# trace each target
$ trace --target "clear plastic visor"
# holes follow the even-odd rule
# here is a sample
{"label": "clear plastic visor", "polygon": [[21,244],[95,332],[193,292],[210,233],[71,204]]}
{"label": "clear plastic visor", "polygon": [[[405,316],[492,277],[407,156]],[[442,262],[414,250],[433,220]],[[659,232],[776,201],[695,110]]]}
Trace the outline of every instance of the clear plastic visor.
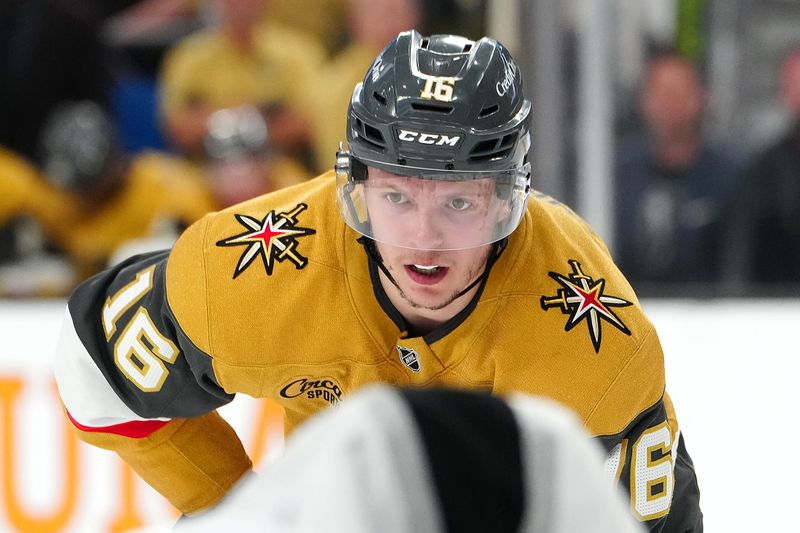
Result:
{"label": "clear plastic visor", "polygon": [[[504,171],[482,172],[443,172],[436,174],[428,170],[424,177],[395,174],[378,168],[367,167],[361,172],[364,176],[353,176],[351,172],[337,172],[337,197],[342,215],[346,223],[356,231],[378,242],[398,247],[422,250],[459,250],[477,247],[495,242],[506,237],[519,225],[525,210],[529,186],[530,167],[528,163],[523,168]],[[412,169],[404,168],[404,173]]]}

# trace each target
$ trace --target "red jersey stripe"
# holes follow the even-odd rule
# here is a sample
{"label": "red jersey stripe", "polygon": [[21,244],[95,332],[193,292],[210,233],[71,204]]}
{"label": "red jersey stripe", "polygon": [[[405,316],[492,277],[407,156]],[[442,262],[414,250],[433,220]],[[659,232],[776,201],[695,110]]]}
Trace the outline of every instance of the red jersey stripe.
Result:
{"label": "red jersey stripe", "polygon": [[143,438],[150,435],[170,422],[171,421],[154,420],[132,421],[114,425],[98,427],[86,426],[76,421],[66,409],[65,411],[72,424],[82,431],[87,432],[101,432],[115,434],[131,438]]}

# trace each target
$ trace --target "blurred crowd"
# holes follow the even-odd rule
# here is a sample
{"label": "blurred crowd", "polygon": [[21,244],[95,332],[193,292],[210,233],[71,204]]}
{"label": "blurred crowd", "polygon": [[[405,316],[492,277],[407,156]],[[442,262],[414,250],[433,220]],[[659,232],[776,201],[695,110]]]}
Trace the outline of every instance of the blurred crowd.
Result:
{"label": "blurred crowd", "polygon": [[[414,27],[424,33],[459,33],[475,39],[486,32],[486,0],[304,0],[9,0],[0,7],[0,236],[0,297],[63,296],[89,275],[132,254],[170,246],[182,230],[204,214],[307,179],[332,168],[335,152],[344,135],[347,106],[352,90],[379,51],[399,32]],[[783,101],[793,125],[760,154],[709,139],[704,125],[709,97],[700,67],[674,50],[662,49],[652,52],[641,75],[633,121],[619,132],[615,177],[615,259],[636,288],[646,293],[654,287],[704,284],[722,294],[751,294],[754,287],[800,285],[800,49],[788,54],[779,75]]]}
{"label": "blurred crowd", "polygon": [[718,294],[735,295],[779,294],[789,288],[788,296],[800,286],[800,47],[788,53],[779,72],[782,101],[790,118],[788,130],[762,150],[751,154],[734,142],[723,143],[711,141],[704,127],[709,95],[697,65],[674,51],[657,51],[647,61],[638,93],[638,126],[620,135],[614,176],[616,205],[615,220],[617,263],[634,285],[661,295],[682,284],[691,291],[705,286],[700,295],[709,294],[709,287]]}

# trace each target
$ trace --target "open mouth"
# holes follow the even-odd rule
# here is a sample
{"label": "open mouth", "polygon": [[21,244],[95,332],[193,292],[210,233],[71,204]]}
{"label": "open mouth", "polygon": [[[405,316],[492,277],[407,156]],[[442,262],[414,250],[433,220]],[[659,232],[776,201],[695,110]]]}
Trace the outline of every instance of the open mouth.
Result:
{"label": "open mouth", "polygon": [[429,285],[437,283],[443,279],[447,274],[449,268],[444,266],[436,265],[410,264],[404,265],[405,269],[411,279],[420,284]]}
{"label": "open mouth", "polygon": [[408,266],[412,269],[420,273],[428,275],[433,275],[440,271],[443,267],[436,265],[425,265],[413,264]]}

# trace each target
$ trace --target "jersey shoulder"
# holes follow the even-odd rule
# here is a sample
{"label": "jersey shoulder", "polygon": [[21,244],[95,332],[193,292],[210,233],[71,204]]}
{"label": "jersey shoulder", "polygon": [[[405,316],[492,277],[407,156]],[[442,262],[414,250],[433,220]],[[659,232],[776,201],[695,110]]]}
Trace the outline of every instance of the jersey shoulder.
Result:
{"label": "jersey shoulder", "polygon": [[[642,411],[657,401],[663,391],[663,358],[659,342],[652,325],[642,309],[631,286],[616,266],[605,245],[586,223],[567,207],[548,197],[537,194],[531,198],[525,220],[509,240],[508,246],[492,272],[496,285],[503,284],[498,301],[504,302],[498,312],[501,318],[492,333],[496,345],[508,344],[507,354],[530,353],[529,359],[510,356],[497,359],[495,374],[500,386],[551,396],[571,406],[596,433],[618,432]],[[604,398],[614,396],[616,408],[606,408]]]}
{"label": "jersey shoulder", "polygon": [[[231,328],[239,328],[243,338],[255,327],[260,319],[266,320],[283,306],[289,307],[299,293],[312,290],[321,278],[341,271],[341,242],[344,229],[336,207],[334,178],[332,173],[326,173],[318,178],[262,196],[205,216],[187,229],[174,246],[167,264],[166,281],[168,304],[189,336],[204,352],[213,353],[208,328],[209,321]],[[236,332],[224,331],[219,336],[235,336]]]}
{"label": "jersey shoulder", "polygon": [[607,246],[590,225],[566,205],[545,194],[534,191],[529,201],[528,210],[519,228],[510,236],[507,254],[514,259],[506,262],[505,267],[508,271],[502,275],[509,280],[509,290],[540,294],[548,291],[550,286],[563,278],[568,279],[583,280],[587,283],[600,282],[607,288],[619,292],[622,298],[638,304],[632,288],[615,263]]}
{"label": "jersey shoulder", "polygon": [[598,247],[600,252],[610,256],[607,246],[591,226],[579,215],[567,205],[552,197],[538,191],[532,191],[528,209],[533,215],[537,233],[540,239],[546,238],[559,246],[563,247],[571,245],[576,247],[585,248]]}

